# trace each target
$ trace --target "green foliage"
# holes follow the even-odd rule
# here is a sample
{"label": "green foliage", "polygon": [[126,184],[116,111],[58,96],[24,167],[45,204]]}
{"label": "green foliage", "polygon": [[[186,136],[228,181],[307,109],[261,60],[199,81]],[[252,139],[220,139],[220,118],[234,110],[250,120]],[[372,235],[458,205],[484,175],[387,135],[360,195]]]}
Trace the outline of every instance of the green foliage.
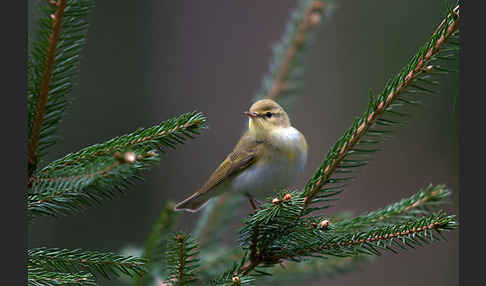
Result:
{"label": "green foliage", "polygon": [[284,283],[301,283],[306,280],[325,277],[329,278],[333,278],[339,275],[343,275],[351,272],[360,270],[365,265],[373,261],[374,256],[364,255],[354,255],[356,256],[344,257],[327,257],[319,259],[311,259],[300,262],[285,261],[281,267],[278,266],[271,268],[269,272],[271,275],[263,277],[262,281],[264,281],[265,285],[280,285]]}
{"label": "green foliage", "polygon": [[287,23],[280,41],[273,46],[272,58],[269,67],[269,71],[264,76],[262,81],[260,90],[255,94],[254,101],[264,98],[271,98],[278,101],[285,110],[289,110],[295,100],[297,92],[302,85],[302,80],[304,68],[303,64],[303,60],[308,49],[312,44],[316,29],[321,26],[321,22],[329,17],[333,6],[332,1],[314,0],[299,0],[298,7],[293,10]]}
{"label": "green foliage", "polygon": [[206,127],[206,119],[199,113],[191,112],[146,129],[141,128],[132,133],[112,139],[104,143],[90,146],[50,163],[31,177],[33,195],[29,195],[28,202],[29,219],[44,215],[56,216],[76,213],[88,206],[99,204],[102,199],[113,198],[116,194],[128,189],[139,176],[140,172],[153,166],[160,161],[157,150],[164,152],[164,148],[169,147],[173,148],[178,144],[182,144],[188,138],[193,138],[194,134],[198,134],[199,130]]}
{"label": "green foliage", "polygon": [[169,240],[168,245],[167,257],[168,277],[166,281],[175,285],[189,285],[197,280],[196,276],[199,265],[199,260],[196,256],[198,255],[198,244],[191,236],[183,233],[179,233]]}
{"label": "green foliage", "polygon": [[[61,119],[71,100],[69,97],[79,71],[80,53],[85,45],[88,26],[88,17],[95,5],[95,0],[68,0],[64,10],[62,24],[56,49],[54,67],[50,74],[51,78],[47,102],[39,140],[37,159],[46,154],[47,149],[55,144],[55,134]],[[50,16],[56,13],[57,6],[45,1],[40,4],[41,12],[37,26],[36,39],[30,39],[27,71],[28,75],[28,138],[31,140],[35,114],[40,111],[36,109],[42,87],[42,83],[45,79],[47,70],[46,61],[49,56],[48,50],[54,19]]]}
{"label": "green foliage", "polygon": [[146,261],[144,259],[135,257],[124,257],[111,253],[105,253],[75,249],[73,250],[41,247],[43,248],[28,249],[28,266],[39,269],[48,270],[52,272],[85,273],[89,272],[94,276],[96,272],[109,279],[111,275],[118,276],[122,274],[130,276],[136,275],[141,276],[145,273],[144,265]]}
{"label": "green foliage", "polygon": [[142,277],[138,277],[136,281],[136,285],[152,285],[154,278],[167,276],[166,262],[167,242],[171,236],[173,227],[175,223],[175,218],[174,203],[170,202],[164,206],[148,237],[142,257],[148,260],[147,266],[148,268],[148,273]]}
{"label": "green foliage", "polygon": [[[443,59],[451,60],[457,58],[459,49],[457,43],[459,36],[457,11],[449,9],[444,21],[437,29],[426,43],[410,61],[393,79],[389,80],[380,94],[375,97],[371,96],[369,104],[362,116],[356,119],[351,126],[329,151],[321,165],[305,186],[304,195],[311,198],[321,190],[324,185],[340,186],[350,181],[355,178],[349,174],[356,168],[367,164],[372,154],[377,151],[376,145],[389,138],[390,132],[395,128],[403,125],[408,115],[396,110],[403,106],[412,106],[421,103],[414,97],[435,92],[437,88],[439,76],[450,71],[443,66]],[[310,203],[317,202],[311,199]]]}
{"label": "green foliage", "polygon": [[40,286],[63,285],[82,285],[86,286],[97,285],[95,281],[94,276],[90,273],[80,273],[82,272],[75,273],[53,272],[47,270],[42,268],[28,267],[28,273],[27,282],[29,286]]}
{"label": "green foliage", "polygon": [[403,199],[382,209],[371,212],[364,215],[349,219],[345,219],[338,222],[334,225],[334,231],[339,232],[339,231],[360,230],[370,228],[370,226],[378,226],[385,225],[389,222],[398,222],[406,220],[418,215],[423,215],[429,213],[431,209],[444,203],[444,200],[450,196],[451,192],[442,185],[435,186],[429,185],[426,189],[415,194],[408,198]]}
{"label": "green foliage", "polygon": [[[43,2],[35,41],[29,44],[28,77],[28,110],[29,170],[27,206],[29,221],[41,216],[50,216],[55,217],[75,214],[93,205],[100,205],[103,199],[111,199],[127,190],[140,176],[141,171],[150,168],[159,162],[159,152],[165,152],[169,148],[173,148],[198,134],[200,130],[206,128],[206,118],[197,112],[190,112],[148,128],[141,128],[129,134],[114,138],[106,142],[90,146],[48,164],[39,170],[39,158],[45,154],[45,150],[55,143],[54,133],[70,101],[69,96],[77,74],[81,50],[85,43],[88,13],[94,8],[94,0],[58,0]],[[168,231],[172,219],[172,209],[161,216],[146,247],[143,258],[76,249],[38,248],[28,250],[28,285],[96,285],[96,274],[107,278],[123,275],[142,277],[146,272],[147,261],[161,258],[165,249],[158,233]]]}

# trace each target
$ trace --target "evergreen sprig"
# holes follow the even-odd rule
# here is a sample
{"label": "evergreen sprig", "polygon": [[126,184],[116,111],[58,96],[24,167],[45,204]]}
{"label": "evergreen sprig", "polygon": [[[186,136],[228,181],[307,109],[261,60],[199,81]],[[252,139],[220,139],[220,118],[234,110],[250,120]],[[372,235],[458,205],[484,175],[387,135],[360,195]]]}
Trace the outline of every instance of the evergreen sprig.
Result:
{"label": "evergreen sprig", "polygon": [[46,286],[57,285],[80,286],[93,286],[97,285],[94,276],[90,273],[76,272],[78,273],[53,272],[42,268],[27,266],[27,282],[29,286]]}
{"label": "evergreen sprig", "polygon": [[339,275],[343,275],[361,269],[364,264],[369,263],[373,260],[373,256],[365,255],[361,254],[348,257],[327,257],[320,259],[311,259],[299,262],[285,261],[281,263],[281,267],[275,267],[269,270],[270,275],[262,278],[266,285],[280,285],[283,283],[290,283],[295,282],[301,283],[306,280],[314,278],[320,278],[324,277],[333,278]]}
{"label": "evergreen sprig", "polygon": [[[240,231],[240,245],[251,254],[238,273],[245,275],[261,266],[271,266],[286,260],[301,262],[308,257],[336,256],[345,257],[360,254],[380,254],[374,249],[381,246],[382,241],[388,240],[391,244],[405,248],[395,240],[401,238],[407,247],[421,244],[415,238],[426,242],[436,239],[430,231],[448,230],[457,227],[454,216],[447,216],[442,212],[435,214],[431,213],[431,209],[441,203],[451,194],[443,185],[433,187],[429,185],[425,190],[382,209],[360,216],[335,222],[321,216],[312,216],[302,217],[300,212],[303,208],[303,192],[285,192],[273,199],[271,203],[263,204],[259,210],[249,216],[245,221],[245,225]],[[387,250],[396,251],[390,246],[385,246]]]}
{"label": "evergreen sprig", "polygon": [[182,144],[189,138],[193,138],[201,129],[206,128],[206,118],[199,113],[193,112],[184,114],[147,129],[142,128],[132,133],[112,139],[104,143],[90,146],[79,151],[68,155],[51,163],[33,175],[30,179],[32,193],[28,198],[28,205],[29,219],[44,215],[56,216],[76,213],[87,207],[98,204],[105,198],[112,198],[118,193],[127,189],[136,179],[140,179],[139,175],[141,171],[153,166],[160,160],[157,151],[165,152],[168,147],[174,148],[178,144]]}
{"label": "evergreen sprig", "polygon": [[264,98],[269,98],[278,101],[287,111],[291,104],[293,96],[302,85],[301,83],[303,71],[303,61],[305,54],[312,42],[316,30],[320,25],[324,17],[328,17],[332,8],[330,1],[316,0],[301,0],[298,5],[291,13],[290,18],[285,27],[284,32],[279,42],[274,45],[273,51],[268,73],[264,75],[260,89],[255,96],[255,101]]}
{"label": "evergreen sprig", "polygon": [[240,276],[236,274],[238,270],[238,265],[234,264],[232,268],[224,273],[218,277],[210,280],[206,283],[203,285],[218,286],[231,286],[248,285],[252,285],[255,280],[256,280],[254,276],[250,275],[244,276]]}
{"label": "evergreen sprig", "polygon": [[[318,169],[305,186],[304,194],[306,198],[305,207],[314,202],[314,198],[325,185],[333,185],[348,182],[355,177],[349,177],[350,171],[368,163],[370,155],[379,149],[369,147],[384,141],[393,128],[402,124],[406,114],[394,110],[398,107],[405,105],[414,105],[419,103],[413,96],[432,93],[437,87],[437,75],[450,71],[443,66],[443,60],[457,59],[459,49],[457,42],[459,35],[459,5],[453,9],[449,8],[444,20],[432,35],[429,40],[400,72],[386,84],[384,89],[377,97],[371,97],[370,102],[362,116],[355,120],[352,125],[331,149]],[[311,211],[305,211],[305,215]]]}
{"label": "evergreen sprig", "polygon": [[95,0],[56,0],[54,1],[43,1],[41,7],[41,14],[38,22],[35,40],[31,39],[29,46],[28,69],[28,155],[29,176],[35,170],[41,157],[45,155],[46,149],[55,143],[55,134],[59,123],[70,101],[69,96],[74,84],[79,69],[80,53],[85,44],[85,37],[88,26],[87,19],[95,4]]}
{"label": "evergreen sprig", "polygon": [[182,286],[183,285],[189,285],[197,281],[196,275],[199,267],[199,259],[197,258],[198,252],[199,254],[197,241],[187,234],[180,232],[170,239],[168,243],[167,259],[168,257],[167,266],[169,275],[165,283],[172,285]]}
{"label": "evergreen sprig", "polygon": [[371,226],[376,226],[390,222],[406,220],[419,215],[427,215],[430,211],[430,209],[444,203],[444,200],[450,196],[451,192],[442,185],[433,186],[429,185],[426,189],[400,201],[390,205],[382,209],[370,212],[364,215],[353,218],[343,220],[335,223],[333,227],[335,232],[344,231],[355,230],[367,228]]}
{"label": "evergreen sprig", "polygon": [[381,255],[380,250],[388,250],[396,253],[396,248],[406,249],[415,247],[436,240],[441,240],[434,233],[442,235],[441,231],[456,228],[457,224],[454,220],[454,216],[449,216],[442,212],[426,216],[414,218],[396,223],[391,223],[374,227],[367,231],[355,231],[351,230],[344,233],[335,231],[331,228],[315,228],[309,227],[305,228],[301,227],[292,232],[273,241],[272,240],[271,246],[264,250],[259,249],[264,253],[260,258],[262,264],[271,265],[278,263],[283,259],[299,261],[308,257],[332,256],[343,257],[347,257],[360,254],[375,255]]}
{"label": "evergreen sprig", "polygon": [[118,277],[122,274],[130,276],[136,275],[141,276],[146,272],[145,266],[146,260],[142,258],[126,256],[120,256],[113,253],[107,253],[77,249],[70,250],[65,249],[40,247],[28,250],[28,266],[35,268],[40,268],[51,271],[49,272],[86,273],[88,272],[94,275],[99,274],[108,279],[113,275]]}
{"label": "evergreen sprig", "polygon": [[167,269],[165,269],[166,265],[163,261],[166,261],[167,243],[168,239],[171,238],[172,230],[175,223],[175,219],[176,217],[174,209],[174,202],[168,202],[162,210],[156,222],[153,226],[151,233],[150,233],[146,242],[142,257],[149,262],[145,265],[148,269],[148,273],[141,277],[137,277],[135,284],[136,286],[148,285],[158,276],[166,276]]}
{"label": "evergreen sprig", "polygon": [[[443,237],[441,231],[454,229],[458,226],[454,219],[455,215],[447,215],[441,211],[428,216],[413,218],[404,222],[401,222],[374,227],[368,231],[356,232],[352,232],[341,235],[334,235],[334,237],[316,248],[323,254],[342,257],[361,253],[373,255],[381,255],[380,250],[391,251],[395,253],[397,248],[405,250],[409,248],[413,248],[427,244],[433,241],[439,241]],[[439,237],[433,234],[439,234]]]}

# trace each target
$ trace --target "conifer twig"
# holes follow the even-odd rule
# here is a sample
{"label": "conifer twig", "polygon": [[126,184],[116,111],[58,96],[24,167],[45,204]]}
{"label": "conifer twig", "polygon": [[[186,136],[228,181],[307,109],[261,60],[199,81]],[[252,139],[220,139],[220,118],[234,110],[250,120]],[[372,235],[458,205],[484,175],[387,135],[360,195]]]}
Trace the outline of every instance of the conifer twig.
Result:
{"label": "conifer twig", "polygon": [[370,212],[370,213],[353,218],[343,220],[333,224],[334,231],[346,230],[347,231],[352,228],[370,227],[370,225],[376,225],[381,222],[395,218],[399,218],[404,214],[425,206],[432,205],[444,199],[450,195],[450,191],[443,185],[434,186],[429,185],[426,190],[417,193],[408,198],[402,199],[402,200],[377,211]]}
{"label": "conifer twig", "polygon": [[146,260],[138,257],[124,257],[111,253],[104,253],[92,251],[84,251],[80,249],[68,250],[69,249],[48,248],[43,247],[28,250],[28,264],[34,267],[40,267],[53,271],[64,272],[83,271],[93,273],[98,273],[107,278],[111,278],[108,272],[118,276],[122,273],[131,276],[136,275],[141,276],[146,272],[145,267]]}
{"label": "conifer twig", "polygon": [[79,272],[75,273],[53,272],[42,268],[34,267],[27,265],[27,280],[28,286],[41,286],[64,285],[95,286],[97,285],[93,275],[90,273]]}
{"label": "conifer twig", "polygon": [[197,242],[188,235],[179,232],[173,239],[169,240],[167,255],[169,275],[166,281],[175,281],[177,285],[187,285],[192,283],[197,280],[196,278],[196,274],[199,268],[199,260],[196,256],[198,255],[198,247]]}
{"label": "conifer twig", "polygon": [[[132,164],[138,161],[155,156],[154,152],[151,151],[144,154],[136,154],[133,152],[127,152],[122,155],[118,152],[115,152],[114,155],[115,159],[113,163],[100,170],[92,172],[87,172],[81,175],[53,177],[37,177],[33,176],[30,180],[32,183],[43,182],[67,182],[73,180],[78,180],[91,178],[98,177],[104,177],[110,174],[111,171],[124,164],[130,163]],[[67,162],[66,165],[70,165]]]}
{"label": "conifer twig", "polygon": [[287,78],[291,70],[292,64],[295,59],[298,50],[304,43],[307,33],[310,29],[314,28],[319,24],[322,11],[324,7],[324,3],[318,0],[314,0],[309,5],[304,12],[304,16],[299,24],[298,23],[297,31],[291,43],[284,52],[284,56],[273,80],[270,89],[264,97],[275,100],[288,85],[286,83]]}
{"label": "conifer twig", "polygon": [[397,79],[397,86],[382,100],[374,102],[374,110],[368,116],[354,131],[349,138],[340,148],[337,152],[331,155],[332,157],[328,164],[317,178],[313,178],[306,187],[305,192],[306,196],[303,207],[307,207],[314,197],[325,184],[333,172],[337,169],[339,165],[368,130],[397,98],[406,89],[419,74],[432,70],[434,66],[427,66],[427,64],[432,58],[444,45],[454,32],[457,30],[459,21],[459,5],[453,9],[452,15],[448,14],[444,20],[439,26],[433,36],[441,30],[449,18],[452,17],[452,20],[445,29],[444,33],[433,43],[419,60],[415,66],[402,78]]}
{"label": "conifer twig", "polygon": [[199,134],[200,130],[206,128],[206,118],[197,112],[190,112],[146,129],[141,128],[129,134],[115,138],[103,143],[90,146],[50,163],[30,177],[29,182],[32,188],[32,194],[29,195],[28,201],[29,219],[41,215],[61,215],[70,214],[81,210],[92,203],[97,203],[104,198],[113,198],[116,191],[123,192],[136,179],[140,179],[139,173],[152,166],[160,160],[158,151],[165,152],[165,147],[175,148],[178,144],[182,144],[189,138],[194,138],[194,134]]}
{"label": "conifer twig", "polygon": [[44,119],[51,81],[56,53],[57,46],[60,37],[61,27],[65,9],[67,4],[67,0],[58,0],[53,4],[57,6],[56,12],[50,16],[53,22],[49,42],[45,64],[44,74],[36,107],[31,136],[29,137],[28,153],[29,177],[35,169],[37,162],[37,149],[43,121]]}

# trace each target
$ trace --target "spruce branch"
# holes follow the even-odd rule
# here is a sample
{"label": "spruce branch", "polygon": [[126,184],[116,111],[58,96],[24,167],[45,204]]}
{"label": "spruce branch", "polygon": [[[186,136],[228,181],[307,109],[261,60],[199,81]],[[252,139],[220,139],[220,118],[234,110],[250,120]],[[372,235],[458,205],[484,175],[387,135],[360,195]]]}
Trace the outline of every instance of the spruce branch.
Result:
{"label": "spruce branch", "polygon": [[371,262],[373,257],[371,256],[361,254],[348,257],[327,257],[320,259],[311,259],[300,262],[284,261],[280,262],[281,267],[273,267],[270,272],[271,276],[264,277],[265,285],[281,285],[282,283],[301,282],[314,278],[319,278],[324,277],[333,278],[339,275],[343,275],[360,269],[365,264]]}
{"label": "spruce branch", "polygon": [[28,73],[28,172],[29,176],[34,172],[38,165],[39,159],[47,148],[53,145],[55,141],[53,135],[68,103],[68,95],[72,88],[74,79],[78,69],[81,49],[84,45],[87,28],[87,16],[94,6],[94,0],[55,0],[42,7],[43,13],[39,20],[37,39],[29,45]]}
{"label": "spruce branch", "polygon": [[416,246],[422,246],[422,243],[428,243],[435,240],[440,240],[440,238],[434,235],[434,231],[442,236],[441,231],[454,229],[458,226],[454,219],[455,216],[440,212],[429,216],[416,218],[403,222],[376,227],[368,231],[353,233],[349,233],[336,239],[334,238],[320,246],[318,249],[327,255],[344,256],[354,255],[358,253],[362,253],[376,255],[380,255],[379,249],[391,251],[397,253],[393,246],[403,249],[412,248]]}
{"label": "spruce branch", "polygon": [[28,265],[37,268],[41,268],[55,272],[68,272],[72,273],[81,272],[88,272],[94,275],[100,274],[106,278],[111,278],[111,275],[118,276],[124,274],[131,277],[135,275],[142,276],[146,271],[145,266],[146,260],[141,258],[128,256],[120,256],[113,253],[107,253],[77,249],[72,250],[55,248],[48,248],[42,247],[28,250]]}
{"label": "spruce branch", "polygon": [[273,248],[275,250],[272,254],[271,260],[263,261],[269,264],[274,264],[282,259],[290,259],[298,261],[302,258],[316,256],[328,256],[347,257],[359,254],[377,255],[381,254],[380,250],[390,251],[396,253],[396,248],[407,249],[440,240],[440,238],[433,233],[442,235],[441,231],[454,229],[458,226],[454,219],[453,215],[449,216],[442,212],[427,216],[409,219],[409,220],[373,227],[367,231],[360,231],[356,232],[352,231],[345,233],[336,232],[331,229],[322,231],[302,230],[280,238],[278,241],[274,241]]}
{"label": "spruce branch", "polygon": [[[351,168],[357,167],[367,163],[361,156],[372,153],[376,150],[356,148],[359,144],[380,143],[380,137],[390,131],[375,128],[376,126],[383,127],[397,126],[396,121],[381,117],[386,114],[401,114],[391,110],[396,105],[395,101],[404,104],[415,104],[414,100],[406,99],[403,95],[407,93],[430,92],[430,90],[417,82],[424,79],[428,80],[435,70],[444,71],[442,67],[436,63],[440,58],[440,50],[444,48],[449,40],[456,37],[458,33],[459,18],[459,5],[452,10],[448,12],[445,18],[432,35],[430,39],[419,51],[405,68],[386,85],[382,93],[377,98],[372,98],[365,113],[353,123],[351,128],[342,136],[329,152],[320,167],[306,185],[304,193],[306,197],[304,206],[307,207],[324,185],[341,181],[345,181],[349,178],[330,178],[334,173],[345,172]],[[346,159],[352,155],[358,155],[358,159],[354,158]],[[453,55],[457,55],[458,50],[454,49]],[[367,135],[372,139],[363,139]]]}
{"label": "spruce branch", "polygon": [[166,283],[170,283],[170,285],[188,285],[197,281],[196,276],[199,266],[199,260],[196,256],[198,255],[198,243],[189,235],[181,233],[177,233],[169,242],[167,254],[169,275]]}
{"label": "spruce branch", "polygon": [[[155,268],[160,268],[161,262],[166,260],[165,256],[167,249],[167,242],[169,238],[169,233],[173,227],[175,218],[174,203],[168,201],[162,210],[156,222],[153,226],[152,230],[147,240],[142,257],[148,261],[147,266],[149,272],[155,271]],[[136,278],[135,285],[139,286],[144,285],[149,285],[148,283],[150,278],[148,274]],[[165,269],[162,269],[161,273],[165,273]]]}
{"label": "spruce branch", "polygon": [[45,68],[38,98],[36,108],[29,144],[28,153],[29,171],[32,172],[36,163],[36,156],[39,139],[46,109],[47,99],[51,82],[52,75],[56,53],[57,45],[60,37],[61,25],[64,15],[64,11],[67,4],[67,0],[58,0],[55,5],[57,6],[55,13],[50,15],[52,22],[52,26],[51,33],[49,37],[49,44],[47,50],[45,64]]}
{"label": "spruce branch", "polygon": [[320,25],[322,15],[327,5],[323,1],[317,0],[306,0],[300,2],[299,7],[294,10],[290,20],[286,26],[285,31],[280,42],[276,45],[273,55],[273,60],[270,66],[269,74],[264,77],[262,89],[257,95],[257,99],[266,98],[275,100],[284,93],[293,89],[300,71],[298,68],[306,47],[310,41],[312,31]]}
{"label": "spruce branch", "polygon": [[399,221],[404,219],[408,219],[414,215],[425,215],[429,213],[426,207],[434,207],[443,202],[452,193],[442,185],[435,186],[429,185],[426,189],[400,201],[390,205],[382,209],[357,217],[336,222],[333,226],[334,231],[348,231],[351,229],[358,229],[370,227],[370,225],[375,226],[380,225],[381,223],[385,224],[391,221]]}
{"label": "spruce branch", "polygon": [[118,192],[122,192],[130,186],[135,179],[140,179],[139,173],[144,170],[153,166],[160,160],[157,151],[165,152],[168,147],[174,148],[178,144],[184,143],[186,139],[193,138],[202,129],[206,128],[206,119],[199,113],[191,112],[146,129],[139,129],[132,133],[112,139],[104,143],[91,146],[52,162],[29,178],[33,193],[28,196],[28,210],[30,219],[43,215],[57,216],[76,213],[89,206],[98,204],[102,199],[114,197]]}
{"label": "spruce branch", "polygon": [[251,285],[254,280],[255,282],[255,277],[254,277],[250,275],[242,276],[237,274],[238,266],[237,264],[234,264],[232,268],[229,270],[224,272],[223,274],[216,278],[210,280],[204,285],[219,286],[232,286],[247,285]]}
{"label": "spruce branch", "polygon": [[81,272],[75,273],[53,272],[42,268],[27,266],[27,282],[29,286],[41,286],[62,285],[66,285],[89,286],[93,286],[97,285],[94,276],[90,273],[85,273]]}
{"label": "spruce branch", "polygon": [[[243,276],[257,269],[260,265],[269,266],[280,263],[284,260],[300,261],[308,257],[336,256],[345,257],[360,254],[378,254],[376,248],[381,246],[385,240],[394,245],[405,248],[395,240],[402,239],[405,246],[420,245],[420,241],[426,242],[438,239],[430,232],[451,229],[458,227],[453,216],[447,216],[443,213],[431,214],[427,211],[419,212],[417,209],[434,206],[448,196],[450,192],[441,185],[434,187],[430,186],[425,190],[380,210],[351,219],[346,219],[336,223],[320,216],[306,217],[300,216],[303,209],[304,199],[301,192],[287,193],[287,202],[283,199],[286,195],[275,198],[272,204],[268,203],[263,205],[261,210],[251,215],[245,221],[245,225],[240,232],[241,243],[244,248],[249,246],[252,252],[248,259],[244,258],[238,273]],[[387,244],[386,249],[395,251],[391,246]],[[253,229],[254,225],[259,225],[258,232]],[[420,218],[410,214],[422,214]],[[258,239],[254,240],[255,235]]]}

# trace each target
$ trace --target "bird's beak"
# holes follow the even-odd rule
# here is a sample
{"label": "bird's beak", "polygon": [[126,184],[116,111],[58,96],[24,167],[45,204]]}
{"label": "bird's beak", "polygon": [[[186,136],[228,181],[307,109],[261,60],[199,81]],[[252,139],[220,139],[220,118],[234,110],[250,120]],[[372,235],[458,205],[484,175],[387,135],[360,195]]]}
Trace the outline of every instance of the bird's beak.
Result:
{"label": "bird's beak", "polygon": [[249,117],[251,118],[255,118],[259,115],[257,113],[249,111],[245,111],[244,114],[245,114]]}

